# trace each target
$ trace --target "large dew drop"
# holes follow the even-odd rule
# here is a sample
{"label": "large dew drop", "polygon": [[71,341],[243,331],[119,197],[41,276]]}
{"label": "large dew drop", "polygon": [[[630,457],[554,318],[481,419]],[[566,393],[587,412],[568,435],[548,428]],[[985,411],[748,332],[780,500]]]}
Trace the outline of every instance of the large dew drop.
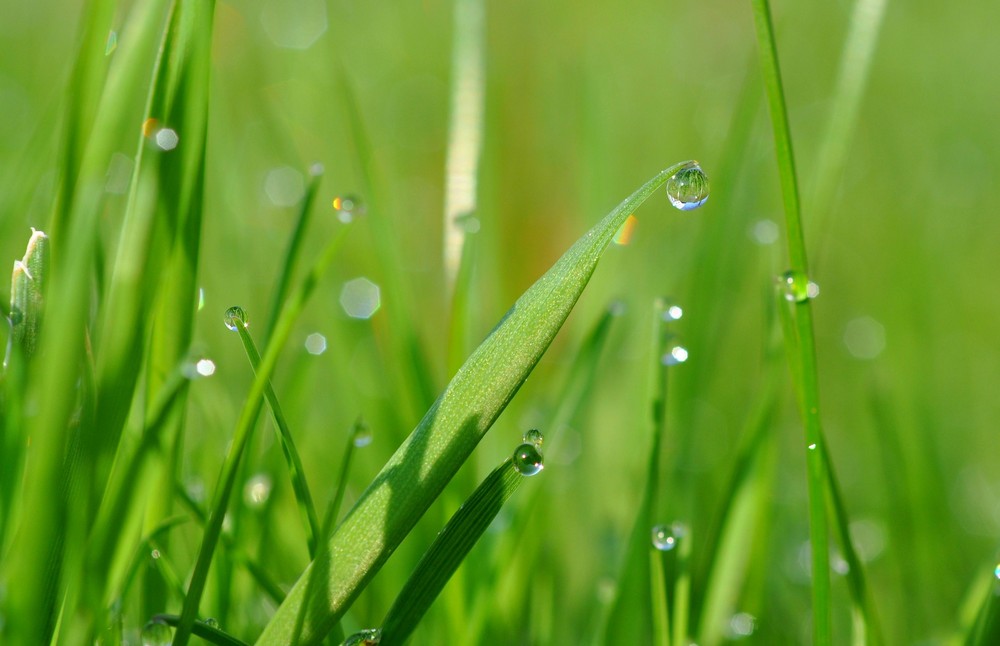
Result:
{"label": "large dew drop", "polygon": [[672,205],[679,210],[688,211],[693,210],[701,206],[708,200],[710,188],[708,178],[696,161],[690,161],[666,181],[666,191]]}
{"label": "large dew drop", "polygon": [[343,643],[343,646],[376,646],[381,641],[381,631],[378,629],[364,629],[347,637]]}
{"label": "large dew drop", "polygon": [[786,300],[790,302],[801,303],[813,298],[819,295],[819,286],[814,282],[810,281],[804,273],[794,270],[789,270],[780,276],[778,281]]}
{"label": "large dew drop", "polygon": [[239,306],[233,306],[226,310],[224,317],[224,322],[227,328],[232,331],[236,331],[241,327],[245,328],[248,327],[249,319],[245,310]]}
{"label": "large dew drop", "polygon": [[172,629],[165,623],[158,620],[152,620],[143,627],[140,638],[142,646],[168,646],[172,640]]}
{"label": "large dew drop", "polygon": [[513,462],[516,469],[522,476],[533,476],[540,472],[543,468],[543,457],[535,444],[526,442],[517,447],[513,455]]}

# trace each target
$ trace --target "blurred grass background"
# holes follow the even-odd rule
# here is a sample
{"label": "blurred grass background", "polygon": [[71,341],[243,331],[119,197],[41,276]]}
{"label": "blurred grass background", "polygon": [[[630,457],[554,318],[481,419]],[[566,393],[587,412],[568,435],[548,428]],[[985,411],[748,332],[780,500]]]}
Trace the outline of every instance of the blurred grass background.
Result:
{"label": "blurred grass background", "polygon": [[[485,335],[510,305],[581,233],[654,172],[682,159],[697,158],[712,179],[713,197],[696,213],[678,213],[662,198],[643,208],[632,244],[611,249],[564,331],[467,467],[482,478],[530,428],[547,420],[579,344],[613,299],[627,304],[614,326],[591,394],[566,429],[541,429],[561,436],[541,477],[528,483],[549,500],[521,538],[542,555],[525,580],[535,585],[497,600],[482,634],[527,643],[580,643],[595,631],[637,510],[646,462],[648,314],[654,297],[668,295],[687,310],[675,327],[691,358],[673,372],[667,445],[670,510],[702,537],[713,523],[741,430],[761,391],[772,277],[783,270],[780,197],[748,6],[741,3],[579,2],[495,2],[487,7],[485,116],[473,285],[473,341]],[[810,192],[852,4],[778,3],[773,7],[804,200],[805,226],[820,296],[814,303],[825,431],[889,643],[935,643],[956,628],[961,600],[973,583],[993,570],[1000,531],[1000,473],[995,466],[1000,350],[995,329],[1000,303],[994,283],[1000,207],[997,61],[1000,43],[992,33],[1000,8],[984,2],[945,12],[933,2],[889,2],[843,178],[830,204],[811,203]],[[317,219],[304,256],[313,257],[337,227],[329,199],[361,190],[357,153],[341,97],[338,65],[353,84],[385,192],[367,216],[388,226],[359,225],[299,325],[274,382],[320,504],[332,493],[349,427],[360,413],[374,429],[374,443],[356,455],[348,506],[419,418],[397,391],[404,357],[393,353],[390,327],[404,320],[420,338],[438,392],[446,384],[449,301],[442,269],[441,222],[448,123],[453,7],[450,3],[270,2],[219,3],[216,8],[200,282],[206,300],[197,315],[195,346],[218,370],[191,386],[184,472],[187,486],[211,490],[250,378],[239,344],[221,323],[224,309],[238,303],[263,323],[309,165],[324,164]],[[77,39],[80,4],[42,0],[29,4],[4,2],[0,27],[0,258],[20,258],[30,228],[49,222],[61,109]],[[801,433],[790,390],[785,383],[763,531],[753,542],[753,582],[739,608],[758,617],[754,643],[794,643],[809,635],[806,499]],[[291,494],[270,429],[260,429],[246,473],[270,473],[274,500],[239,533],[282,583],[292,584],[307,560]],[[432,511],[348,614],[347,630],[376,624],[445,515]],[[381,308],[369,322],[347,317],[338,301],[343,283],[363,275],[381,286]],[[235,612],[222,623],[245,637],[256,633],[268,615],[249,582],[237,578]],[[441,643],[455,626],[438,603],[413,643]],[[102,226],[107,245],[114,247],[125,195],[111,194]],[[131,158],[145,96],[136,95],[134,120],[121,125],[121,156]],[[189,525],[177,530],[176,562],[191,561],[201,533]],[[504,567],[481,545],[468,575]],[[392,268],[377,261],[378,231],[391,234]],[[327,337],[326,353],[307,354],[303,340],[314,331]],[[456,500],[469,493],[470,474],[452,483]],[[847,610],[835,616],[840,637],[847,636]],[[750,114],[745,136],[733,123]]]}

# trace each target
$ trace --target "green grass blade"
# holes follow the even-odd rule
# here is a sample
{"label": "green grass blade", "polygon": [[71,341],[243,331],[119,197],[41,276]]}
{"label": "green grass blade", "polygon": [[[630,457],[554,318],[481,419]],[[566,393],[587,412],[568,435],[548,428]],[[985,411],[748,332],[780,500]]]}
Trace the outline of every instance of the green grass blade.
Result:
{"label": "green grass blade", "polygon": [[[196,621],[193,626],[192,633],[209,643],[219,646],[246,646],[245,642],[221,630],[213,624],[202,621]],[[180,622],[180,618],[176,615],[164,614],[159,614],[152,617],[151,621],[163,623],[170,626],[178,626]]]}
{"label": "green grass blade", "polygon": [[964,641],[964,646],[987,646],[1000,643],[1000,582],[998,582],[1000,570],[1000,565],[997,565],[987,584],[982,587],[983,600],[975,619]]}
{"label": "green grass blade", "polygon": [[221,532],[222,524],[235,481],[243,451],[248,441],[262,404],[262,399],[268,381],[277,363],[278,355],[291,333],[295,322],[322,276],[332,261],[352,226],[347,224],[337,232],[286,304],[272,334],[240,415],[229,451],[225,459],[213,499],[212,512],[205,530],[194,571],[192,575],[174,642],[175,646],[184,646],[189,639],[207,579],[209,567]]}
{"label": "green grass blade", "polygon": [[[825,491],[827,483],[824,453],[826,449],[822,436],[819,413],[818,380],[811,308],[808,297],[795,306],[796,354],[788,357],[792,364],[798,363],[802,371],[795,376],[799,379],[800,409],[805,429],[812,571],[813,632],[815,646],[829,646],[832,642],[832,612],[830,592],[830,570],[828,540],[828,525],[825,506]],[[800,203],[794,157],[774,34],[768,0],[753,0],[752,4],[763,73],[770,112],[786,219],[786,231],[791,271],[803,277],[808,277],[808,266],[801,220]]]}
{"label": "green grass blade", "polygon": [[[321,591],[305,599],[305,589],[311,568],[300,579],[261,636],[259,644],[272,644],[288,642],[302,605],[307,606],[302,643],[316,643],[325,635],[453,476],[521,386],[566,319],[593,273],[599,258],[627,216],[686,164],[678,164],[656,175],[623,202],[570,248],[556,264],[522,295],[489,336],[469,358],[412,433],[383,468],[329,541],[328,552],[337,556],[335,561],[318,561],[310,567],[323,567]],[[363,544],[356,540],[357,535],[370,537]]]}
{"label": "green grass blade", "polygon": [[518,471],[512,459],[508,459],[490,473],[452,517],[424,555],[403,587],[382,623],[380,645],[403,644],[469,552],[520,484],[523,477]]}
{"label": "green grass blade", "polygon": [[331,531],[336,524],[345,494],[354,451],[358,446],[358,438],[368,432],[368,426],[360,416],[353,425],[351,430],[339,473],[336,490],[328,505],[324,519],[324,530],[322,535],[324,540],[329,537]]}
{"label": "green grass blade", "polygon": [[[302,517],[310,558],[315,558],[317,545],[322,535],[318,519],[300,458],[288,425],[269,379],[265,382],[264,396],[271,410],[278,437],[287,465],[293,489]],[[241,340],[251,367],[256,374],[260,368],[260,356],[246,326],[239,325],[235,328]]]}
{"label": "green grass blade", "polygon": [[279,277],[275,285],[270,312],[264,330],[264,339],[269,338],[277,321],[286,298],[290,282],[300,255],[302,243],[312,214],[312,209],[321,179],[321,169],[316,169],[316,173],[311,170],[312,178],[304,196],[301,201],[295,227],[289,241]]}
{"label": "green grass blade", "polygon": [[477,177],[483,134],[484,90],[485,79],[484,42],[485,0],[455,0],[452,58],[451,107],[445,175],[445,197],[443,231],[443,260],[446,286],[457,295],[456,281],[464,253],[466,230],[461,218],[473,214],[477,208]]}
{"label": "green grass blade", "polygon": [[671,646],[671,634],[669,606],[667,595],[667,580],[664,562],[665,554],[650,544],[648,550],[650,573],[650,595],[652,607],[652,643],[656,646]]}

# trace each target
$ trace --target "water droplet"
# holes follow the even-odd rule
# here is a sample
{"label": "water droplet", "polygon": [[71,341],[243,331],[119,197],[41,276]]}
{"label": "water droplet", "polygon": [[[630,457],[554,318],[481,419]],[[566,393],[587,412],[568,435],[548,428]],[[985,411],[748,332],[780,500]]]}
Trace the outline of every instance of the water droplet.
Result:
{"label": "water droplet", "polygon": [[777,241],[779,236],[780,231],[778,225],[773,220],[767,219],[763,219],[755,222],[750,226],[749,234],[753,241],[759,245],[770,245]]}
{"label": "water droplet", "polygon": [[157,549],[153,549],[151,552],[151,557],[155,560],[160,559],[161,555],[160,551]]}
{"label": "water droplet", "polygon": [[678,320],[682,318],[684,313],[683,309],[673,301],[671,299],[663,298],[657,298],[656,306],[662,311],[661,317],[664,322],[669,322]]}
{"label": "water droplet", "polygon": [[815,443],[810,443],[807,448],[810,450],[814,450],[817,448],[817,444]]}
{"label": "water droplet", "polygon": [[340,303],[346,314],[352,318],[361,319],[370,319],[380,307],[380,289],[378,285],[363,276],[346,282],[341,290]]}
{"label": "water droplet", "polygon": [[212,360],[208,359],[200,359],[195,365],[195,367],[197,374],[203,377],[207,377],[213,375],[216,369],[216,366]]}
{"label": "water droplet", "polygon": [[728,636],[733,639],[740,639],[752,635],[756,628],[756,617],[748,613],[740,612],[732,616],[728,624]]}
{"label": "water droplet", "polygon": [[532,443],[522,443],[515,451],[513,455],[513,462],[516,469],[522,476],[533,476],[540,472],[544,467],[543,458],[536,445]]}
{"label": "water droplet", "polygon": [[288,166],[282,166],[268,171],[264,182],[264,190],[271,203],[277,206],[284,207],[294,206],[300,202],[305,192],[305,186],[302,174],[297,170]]}
{"label": "water droplet", "polygon": [[688,358],[689,354],[686,348],[680,345],[675,345],[665,354],[663,356],[661,360],[664,365],[677,365],[685,362]]}
{"label": "water droplet", "polygon": [[172,640],[172,629],[165,623],[158,620],[152,620],[143,627],[141,634],[141,642],[142,646],[169,646]]}
{"label": "water droplet", "polygon": [[790,302],[800,303],[818,296],[820,291],[818,285],[810,280],[801,272],[794,270],[790,270],[779,276],[779,283],[782,289],[785,299]]}
{"label": "water droplet", "polygon": [[651,537],[653,546],[660,551],[668,551],[673,550],[676,546],[678,539],[672,528],[665,525],[657,525],[652,528]]}
{"label": "water droplet", "polygon": [[156,132],[154,139],[157,146],[164,151],[170,151],[176,148],[179,142],[179,137],[176,131],[170,128],[162,128]]}
{"label": "water droplet", "polygon": [[846,324],[843,336],[843,341],[849,353],[857,359],[869,360],[878,357],[885,348],[886,338],[884,325],[869,316],[864,316],[851,320]]}
{"label": "water droplet", "polygon": [[217,619],[210,617],[204,620],[203,623],[207,626],[215,629],[219,629],[220,625]]}
{"label": "water droplet", "polygon": [[266,474],[260,473],[251,477],[246,483],[244,489],[244,501],[248,508],[255,509],[259,509],[263,507],[269,498],[272,488],[272,479]]}
{"label": "water droplet", "polygon": [[366,423],[362,422],[356,427],[353,439],[353,443],[356,448],[361,448],[370,445],[373,440],[373,435],[369,426]]}
{"label": "water droplet", "polygon": [[327,341],[325,336],[317,332],[308,335],[305,341],[305,347],[308,353],[318,356],[323,354],[327,348]]}
{"label": "water droplet", "polygon": [[666,181],[666,190],[671,203],[675,208],[685,211],[693,210],[703,205],[709,197],[709,180],[696,161],[690,161]]}
{"label": "water droplet", "polygon": [[376,646],[380,641],[382,632],[378,629],[364,629],[346,638],[342,646]]}
{"label": "water droplet", "polygon": [[201,311],[205,305],[205,292],[203,287],[199,287],[198,294],[197,311]]}
{"label": "water droplet", "polygon": [[325,171],[324,165],[320,162],[315,162],[309,166],[309,174],[313,177],[318,177],[322,175]]}
{"label": "water droplet", "polygon": [[523,434],[523,442],[534,446],[540,450],[544,442],[543,434],[538,429],[532,429]]}
{"label": "water droplet", "polygon": [[353,195],[336,196],[331,203],[336,212],[339,220],[344,223],[350,223],[356,217],[364,215],[366,208],[360,197]]}
{"label": "water droplet", "polygon": [[107,56],[111,55],[115,50],[117,48],[118,40],[117,32],[113,30],[110,30],[106,41],[105,54]]}
{"label": "water droplet", "polygon": [[239,306],[233,306],[226,310],[224,317],[224,322],[227,328],[232,331],[237,331],[239,327],[247,328],[249,324],[248,316],[245,310]]}
{"label": "water droplet", "polygon": [[999,580],[1000,580],[1000,564],[999,564],[995,567],[994,574],[995,578]]}

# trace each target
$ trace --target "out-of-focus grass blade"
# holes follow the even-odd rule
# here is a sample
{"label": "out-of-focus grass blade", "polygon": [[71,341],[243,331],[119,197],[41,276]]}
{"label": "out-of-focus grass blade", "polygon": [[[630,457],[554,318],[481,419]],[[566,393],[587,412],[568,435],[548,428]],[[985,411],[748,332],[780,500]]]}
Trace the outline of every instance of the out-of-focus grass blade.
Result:
{"label": "out-of-focus grass blade", "polygon": [[661,551],[650,544],[648,550],[650,573],[650,596],[652,607],[652,643],[656,646],[671,646],[671,639],[668,598],[667,593],[667,581],[663,555]]}
{"label": "out-of-focus grass blade", "polygon": [[995,571],[990,573],[990,579],[987,584],[980,587],[982,601],[975,619],[964,641],[965,646],[990,646],[1000,643],[1000,565],[997,565]]}
{"label": "out-of-focus grass blade", "polygon": [[263,337],[265,343],[270,336],[277,321],[286,298],[290,282],[300,255],[301,247],[312,213],[312,208],[322,176],[322,169],[310,169],[311,180],[304,196],[301,201],[298,216],[295,227],[289,241],[280,273],[273,292],[271,307]]}
{"label": "out-of-focus grass blade", "polygon": [[213,498],[211,515],[206,526],[194,571],[192,575],[174,642],[174,646],[184,646],[190,638],[190,631],[197,614],[215,548],[221,534],[222,524],[235,481],[241,457],[261,408],[263,395],[271,375],[277,363],[278,355],[291,333],[295,322],[322,276],[332,261],[351,228],[349,224],[340,229],[328,243],[320,256],[294,293],[289,298],[276,324],[240,415],[229,451],[224,462]]}
{"label": "out-of-focus grass blade", "polygon": [[10,318],[12,343],[18,346],[21,352],[22,360],[30,359],[36,348],[41,326],[45,291],[47,284],[51,261],[49,240],[45,233],[33,229],[23,259],[15,262],[12,277]]}
{"label": "out-of-focus grass blade", "polygon": [[[646,481],[634,524],[630,533],[616,587],[615,596],[609,609],[602,635],[604,644],[631,643],[646,643],[651,639],[655,617],[661,610],[652,607],[650,597],[647,593],[651,585],[649,550],[654,521],[661,480],[660,473],[661,451],[666,430],[666,410],[668,375],[669,368],[662,361],[670,336],[663,317],[668,303],[658,298],[653,307],[651,344],[648,351],[650,368],[648,401],[651,414],[649,421],[651,437],[648,455]],[[664,585],[669,587],[670,583],[664,575]]]}
{"label": "out-of-focus grass blade", "polygon": [[460,367],[463,360],[469,353],[472,303],[472,279],[477,251],[477,236],[468,232],[463,236],[460,261],[454,281],[454,287],[452,293],[448,353],[448,375],[454,374]]}
{"label": "out-of-focus grass blade", "polygon": [[[318,519],[300,458],[286,420],[269,379],[265,382],[264,396],[271,410],[273,419],[278,433],[279,442],[286,460],[293,489],[302,517],[310,558],[315,558],[317,545],[322,536]],[[260,356],[246,326],[238,325],[236,329],[242,342],[251,367],[256,375],[260,368]]]}
{"label": "out-of-focus grass blade", "polygon": [[380,644],[387,646],[403,644],[476,542],[496,516],[504,504],[518,487],[523,477],[509,458],[488,475],[449,521],[422,558],[394,602],[382,623]]}
{"label": "out-of-focus grass blade", "polygon": [[[602,253],[626,218],[685,164],[678,164],[659,173],[624,201],[576,243],[542,278],[526,291],[453,378],[450,384],[358,501],[320,554],[336,555],[335,560],[321,559],[311,564],[261,635],[260,644],[286,643],[291,637],[302,605],[307,607],[301,643],[314,643],[322,639],[454,475],[521,386],[566,319],[586,285]],[[322,568],[322,587],[307,599],[305,593],[311,568]],[[357,536],[367,536],[367,541],[357,541]]]}

